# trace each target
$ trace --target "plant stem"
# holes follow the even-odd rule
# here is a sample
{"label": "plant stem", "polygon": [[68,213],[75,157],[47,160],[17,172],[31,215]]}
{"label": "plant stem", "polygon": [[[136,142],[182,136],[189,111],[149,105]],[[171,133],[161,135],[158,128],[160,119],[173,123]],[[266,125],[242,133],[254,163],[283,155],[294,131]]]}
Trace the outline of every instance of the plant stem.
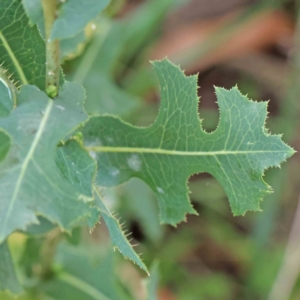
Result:
{"label": "plant stem", "polygon": [[56,8],[57,0],[41,0],[44,14],[45,26],[46,48],[46,92],[50,98],[54,98],[58,93],[59,85],[60,63],[60,57],[59,40],[51,40],[51,35],[53,24],[56,18],[56,12],[57,14]]}

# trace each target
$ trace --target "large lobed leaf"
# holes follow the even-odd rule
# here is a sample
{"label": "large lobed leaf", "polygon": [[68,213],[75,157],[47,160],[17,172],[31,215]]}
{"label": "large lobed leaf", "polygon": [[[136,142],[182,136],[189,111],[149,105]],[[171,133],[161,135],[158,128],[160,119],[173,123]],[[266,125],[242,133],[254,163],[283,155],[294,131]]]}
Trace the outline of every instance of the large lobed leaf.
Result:
{"label": "large lobed leaf", "polygon": [[158,199],[161,212],[161,222],[175,224],[185,219],[186,213],[196,213],[188,200],[187,179],[193,174],[201,172],[207,172],[211,174],[221,183],[227,194],[234,215],[242,215],[248,210],[259,210],[259,203],[263,196],[271,191],[270,187],[263,181],[262,176],[265,169],[274,166],[279,167],[280,163],[293,154],[294,150],[282,142],[280,135],[269,135],[264,127],[267,111],[267,103],[250,101],[237,90],[236,86],[230,90],[216,88],[216,92],[220,111],[220,120],[218,128],[213,133],[207,133],[202,129],[200,120],[198,115],[197,76],[186,77],[182,71],[167,60],[153,63],[161,88],[161,105],[158,117],[152,126],[145,128],[137,128],[125,123],[114,117],[108,116],[94,117],[89,120],[83,129],[84,145],[98,161],[97,183],[104,186],[112,186],[123,182],[132,177],[137,177],[143,180],[152,188]]}
{"label": "large lobed leaf", "polygon": [[[1,193],[0,212],[0,243],[8,235],[19,228],[25,230],[27,225],[38,222],[37,215],[41,215],[58,224],[67,231],[79,220],[90,215],[90,205],[86,202],[93,199],[92,190],[92,180],[95,170],[94,163],[88,164],[90,157],[75,143],[69,143],[62,149],[57,151],[57,144],[81,123],[86,120],[87,116],[82,107],[84,98],[84,92],[81,86],[74,83],[65,83],[59,96],[54,100],[50,99],[42,92],[33,86],[24,86],[17,98],[18,105],[9,116],[0,119],[0,131],[4,132],[4,137],[9,140],[3,158],[0,162],[0,189]],[[90,190],[86,181],[90,181]],[[76,164],[76,171],[72,166]]]}

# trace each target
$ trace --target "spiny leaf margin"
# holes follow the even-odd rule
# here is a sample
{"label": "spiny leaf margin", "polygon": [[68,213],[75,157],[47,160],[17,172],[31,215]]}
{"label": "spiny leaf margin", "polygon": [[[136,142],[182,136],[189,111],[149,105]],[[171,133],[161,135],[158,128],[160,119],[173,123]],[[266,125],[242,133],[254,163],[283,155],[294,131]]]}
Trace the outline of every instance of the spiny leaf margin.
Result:
{"label": "spiny leaf margin", "polygon": [[220,109],[220,118],[219,125],[215,131],[208,133],[203,130],[198,113],[197,76],[185,76],[178,66],[173,65],[166,59],[160,62],[154,62],[153,65],[160,82],[162,98],[158,117],[151,126],[144,128],[138,128],[111,116],[92,117],[83,128],[84,145],[97,160],[99,167],[97,178],[97,183],[102,186],[112,186],[126,181],[132,177],[137,177],[145,181],[152,189],[158,198],[161,211],[161,222],[174,225],[185,219],[186,213],[195,213],[188,199],[187,179],[193,174],[201,172],[207,172],[214,176],[221,184],[229,197],[230,204],[234,215],[242,215],[249,210],[259,210],[259,201],[271,190],[262,179],[264,170],[272,166],[278,166],[293,154],[294,150],[282,142],[280,135],[270,135],[264,128],[267,111],[267,103],[250,101],[235,87],[229,90],[216,87],[216,92]]}

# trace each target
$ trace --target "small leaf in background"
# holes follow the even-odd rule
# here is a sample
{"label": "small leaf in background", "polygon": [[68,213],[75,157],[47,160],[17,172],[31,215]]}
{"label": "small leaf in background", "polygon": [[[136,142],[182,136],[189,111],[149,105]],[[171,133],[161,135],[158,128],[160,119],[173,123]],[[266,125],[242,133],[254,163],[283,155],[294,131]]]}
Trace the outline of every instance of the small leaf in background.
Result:
{"label": "small leaf in background", "polygon": [[101,196],[96,188],[94,188],[95,192],[95,201],[101,215],[105,222],[110,234],[111,239],[113,244],[124,256],[124,257],[128,258],[138,265],[142,269],[148,273],[148,271],[145,265],[140,258],[133,249],[122,230],[121,226],[116,218],[112,214],[106,206]]}
{"label": "small leaf in background", "polygon": [[71,38],[61,40],[60,45],[60,53],[61,61],[72,59],[81,53],[81,52],[84,47],[84,43],[85,43],[87,39],[84,31],[82,31],[77,34]]}
{"label": "small leaf in background", "polygon": [[[18,229],[25,230],[27,225],[38,222],[36,214],[42,215],[67,230],[80,219],[88,216],[90,212],[89,204],[83,201],[91,198],[91,194],[87,190],[87,181],[91,176],[81,180],[77,178],[82,172],[86,175],[94,172],[94,166],[89,165],[78,169],[79,175],[68,164],[63,170],[59,161],[65,157],[59,153],[57,158],[57,144],[81,123],[86,120],[87,116],[82,107],[84,99],[84,92],[81,86],[74,83],[65,83],[59,96],[54,100],[50,99],[35,87],[27,85],[22,88],[17,100],[18,105],[7,118],[0,118],[0,129],[9,136],[11,145],[5,158],[0,164],[0,184],[1,196],[0,219],[0,241],[4,240],[6,236]],[[79,153],[78,149],[71,158],[80,162],[85,161],[84,154]],[[68,149],[71,145],[67,144],[63,155],[69,155]],[[74,176],[66,176],[66,172],[75,172]],[[92,188],[92,182],[90,182],[90,192]],[[88,170],[89,166],[93,169]]]}
{"label": "small leaf in background", "polygon": [[29,26],[29,21],[25,13],[21,0],[2,0],[0,8],[0,52],[1,62],[6,70],[7,69],[9,74],[12,74],[12,79],[22,84],[33,84],[37,86],[41,89],[45,89],[45,74],[46,70],[45,66],[46,58],[45,44],[36,27]]}
{"label": "small leaf in background", "polygon": [[23,5],[27,15],[30,21],[31,25],[35,25],[36,24],[41,25],[39,24],[44,23],[43,12],[43,10],[41,0],[22,0]]}
{"label": "small leaf in background", "polygon": [[278,166],[293,154],[294,150],[281,141],[281,136],[267,134],[264,126],[267,113],[267,103],[250,101],[238,91],[236,87],[229,90],[216,87],[216,91],[220,113],[220,120],[218,128],[213,133],[207,133],[202,129],[198,113],[197,76],[186,77],[178,67],[171,64],[168,60],[155,62],[154,67],[160,82],[161,90],[161,105],[158,117],[152,126],[145,128],[137,128],[123,122],[116,118],[107,116],[90,118],[83,129],[84,145],[97,160],[99,167],[97,177],[97,184],[104,186],[111,186],[119,184],[133,177],[137,177],[145,181],[152,189],[157,196],[160,208],[162,222],[174,225],[184,220],[187,213],[196,213],[189,201],[186,182],[191,175],[200,172],[207,172],[214,176],[220,183],[228,196],[233,215],[241,215],[250,210],[259,210],[259,203],[266,194],[270,193],[271,189],[262,179],[263,171],[272,166]]}
{"label": "small leaf in background", "polygon": [[55,263],[59,271],[56,277],[47,281],[44,287],[46,294],[57,300],[72,300],[76,299],[93,300],[97,299],[102,300],[132,300],[133,298],[126,294],[123,289],[119,279],[114,271],[114,253],[113,253],[102,248],[99,251],[99,244],[97,247],[89,244],[89,247],[83,246],[76,247],[63,243],[59,245],[55,259]]}
{"label": "small leaf in background", "polygon": [[90,73],[85,80],[83,85],[87,92],[87,100],[85,104],[85,108],[87,112],[91,115],[107,114],[111,114],[118,115],[123,117],[128,115],[138,107],[141,103],[136,97],[132,96],[121,89],[117,85],[104,75],[100,74]]}
{"label": "small leaf in background", "polygon": [[5,240],[0,246],[0,290],[5,291],[3,290],[8,290],[15,294],[17,294],[21,293],[22,289],[18,280],[15,270],[14,263],[13,263],[11,255],[7,242]]}
{"label": "small leaf in background", "polygon": [[55,228],[55,225],[45,218],[40,216],[38,218],[38,224],[33,224],[29,225],[26,229],[26,235],[37,236],[43,235]]}
{"label": "small leaf in background", "polygon": [[88,0],[84,1],[78,0],[67,0],[62,6],[58,17],[54,23],[51,35],[51,39],[60,39],[60,40],[73,37],[74,36],[84,29],[88,22],[95,18],[108,4],[110,0]]}

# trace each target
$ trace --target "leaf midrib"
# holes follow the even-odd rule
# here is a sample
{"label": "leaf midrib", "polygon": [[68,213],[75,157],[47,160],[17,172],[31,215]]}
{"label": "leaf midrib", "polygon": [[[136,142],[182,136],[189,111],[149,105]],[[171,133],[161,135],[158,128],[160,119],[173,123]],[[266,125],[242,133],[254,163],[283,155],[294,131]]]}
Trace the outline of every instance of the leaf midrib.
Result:
{"label": "leaf midrib", "polygon": [[89,151],[96,152],[119,153],[143,153],[162,154],[166,155],[189,156],[207,156],[230,155],[243,155],[247,154],[266,153],[287,153],[283,150],[245,150],[247,151],[241,150],[233,151],[229,150],[211,151],[185,151],[171,150],[159,148],[148,148],[126,147],[120,147],[98,146],[89,146],[85,148]]}
{"label": "leaf midrib", "polygon": [[49,99],[49,101],[46,107],[44,115],[42,119],[38,130],[33,141],[25,158],[22,164],[20,171],[12,197],[5,217],[2,229],[2,232],[5,232],[8,220],[10,217],[13,208],[15,203],[23,181],[29,163],[33,156],[35,150],[40,140],[51,112],[53,105],[53,100]]}

